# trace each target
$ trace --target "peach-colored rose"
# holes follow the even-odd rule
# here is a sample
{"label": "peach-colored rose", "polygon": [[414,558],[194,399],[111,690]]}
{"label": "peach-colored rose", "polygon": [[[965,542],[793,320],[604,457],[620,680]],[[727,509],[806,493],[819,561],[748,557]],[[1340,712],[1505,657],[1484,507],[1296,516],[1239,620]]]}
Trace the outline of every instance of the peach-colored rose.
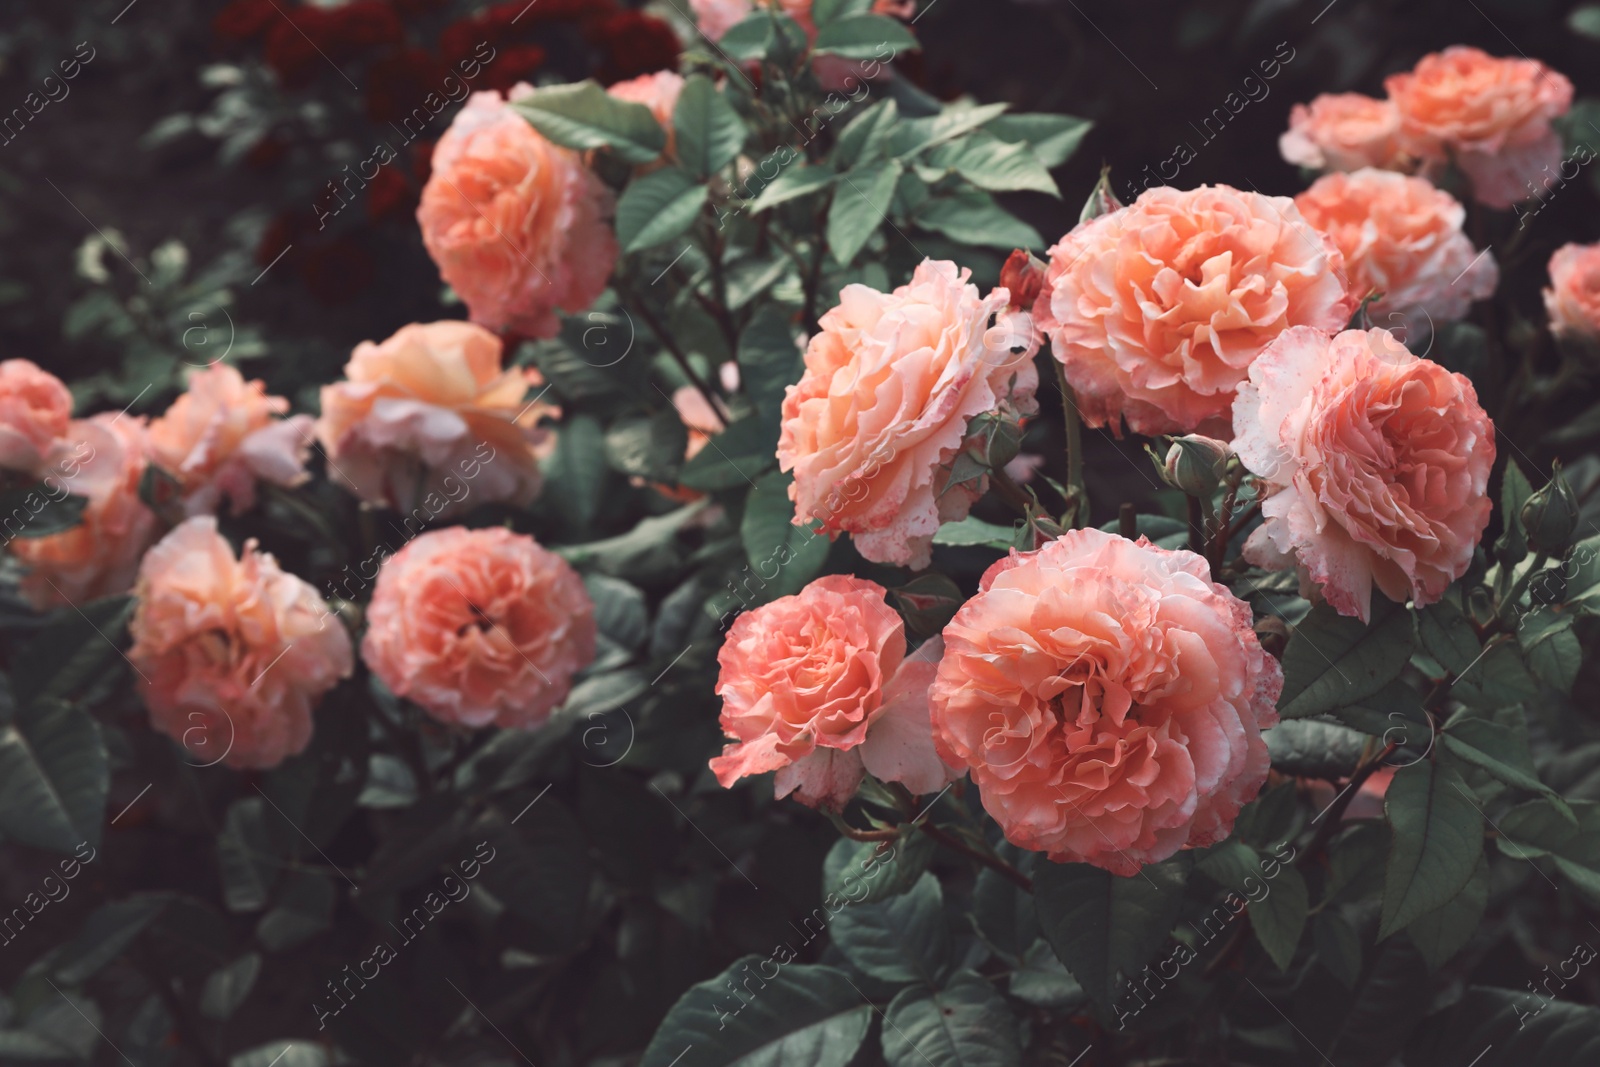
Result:
{"label": "peach-colored rose", "polygon": [[304,469],[311,442],[312,418],[306,414],[280,420],[289,409],[288,399],[267,395],[262,380],[246,382],[238,370],[223,363],[190,374],[188,389],[149,428],[150,459],[177,479],[183,490],[185,511],[190,515],[214,513],[226,497],[235,516],[253,507],[257,480],[290,488],[309,478]]}
{"label": "peach-colored rose", "polygon": [[1465,318],[1471,303],[1491,296],[1498,282],[1498,267],[1487,250],[1480,255],[1461,229],[1466,210],[1455,198],[1423,179],[1381,170],[1365,169],[1325,175],[1294,200],[1309,224],[1330,237],[1343,254],[1351,291],[1358,300],[1375,291],[1384,295],[1367,309],[1372,320],[1401,332],[1406,339],[1428,336],[1433,324]]}
{"label": "peach-colored rose", "polygon": [[[612,194],[584,164],[578,153],[547,141],[495,91],[473,93],[434,149],[431,174],[416,212],[425,244],[442,276],[468,306],[472,320],[496,331],[551,338],[560,330],[556,309],[575,314],[589,307],[605,288],[619,250],[608,221],[614,208]],[[510,91],[511,102],[533,92],[521,83]]]}
{"label": "peach-colored rose", "polygon": [[987,809],[1013,843],[1061,862],[1086,862],[1125,876],[1186,848],[1211,844],[1227,836],[1241,807],[1255,796],[1266,777],[1270,758],[1260,730],[1276,724],[1275,704],[1284,682],[1279,664],[1263,650],[1252,628],[1251,608],[1210,579],[1207,563],[1197,554],[1160,548],[1091,529],[1079,529],[1026,554],[1014,551],[985,572],[978,591],[944,630],[945,649],[930,696],[935,743],[946,760],[969,768]]}
{"label": "peach-colored rose", "polygon": [[1297,104],[1292,108],[1289,128],[1279,139],[1280,153],[1287,162],[1315,169],[1349,171],[1370,167],[1410,172],[1417,164],[1401,147],[1399,114],[1392,102],[1352,93],[1318,95],[1309,105]]}
{"label": "peach-colored rose", "polygon": [[1034,312],[1064,368],[1087,425],[1120,431],[1122,421],[1139,434],[1204,432],[1225,438],[1233,393],[1260,352],[1288,327],[1305,324],[1331,330],[1345,326],[1357,303],[1347,288],[1342,253],[1302,217],[1292,201],[1218,185],[1184,191],[1162,186],[1143,192],[1134,203],[1076,227],[1052,249],[1045,285]]}
{"label": "peach-colored rose", "polygon": [[305,749],[312,733],[312,710],[323,695],[353,671],[352,643],[344,627],[312,585],[280,569],[275,559],[248,540],[238,558],[211,516],[195,516],[178,525],[147,553],[138,571],[138,604],[130,629],[134,644],[127,655],[141,675],[140,689],[154,725],[206,763],[224,762],[235,769],[272,767]]}
{"label": "peach-colored rose", "polygon": [[317,435],[327,453],[329,476],[368,502],[411,513],[426,512],[424,521],[449,517],[484,502],[531,503],[542,485],[537,458],[549,435],[536,425],[546,407],[527,401],[527,388],[540,382],[535,374],[502,368],[502,343],[493,333],[471,323],[444,321],[406,326],[381,343],[361,342],[345,369],[346,380],[322,387]]}
{"label": "peach-colored rose", "polygon": [[673,117],[675,108],[684,85],[684,79],[674,71],[662,70],[610,85],[607,92],[621,100],[642,104],[649,108],[666,133],[667,141],[661,157],[670,160],[676,158]]}
{"label": "peach-colored rose", "polygon": [[580,577],[566,562],[531,538],[500,527],[473,530],[453,527],[421,534],[382,565],[367,614],[368,630],[361,649],[363,661],[395,694],[415,702],[439,721],[477,727],[489,724],[528,729],[543,725],[571,692],[573,676],[594,661],[597,637],[594,606]]}
{"label": "peach-colored rose", "polygon": [[1455,46],[1424,57],[1412,71],[1390,76],[1384,84],[1400,115],[1402,141],[1412,153],[1439,164],[1451,157],[1473,181],[1475,199],[1491,207],[1504,208],[1538,194],[1533,182],[1562,162],[1562,144],[1550,121],[1570,110],[1574,90],[1569,79],[1531,58],[1495,58],[1474,47]]}
{"label": "peach-colored rose", "polygon": [[1246,541],[1244,558],[1270,570],[1299,565],[1303,586],[1313,582],[1337,612],[1369,621],[1372,587],[1398,603],[1413,597],[1419,607],[1436,601],[1469,566],[1492,509],[1485,490],[1496,453],[1494,429],[1467,378],[1410,353],[1385,329],[1328,333],[1303,326],[1286,332],[1255,363],[1234,404],[1235,450],[1267,494],[1261,511],[1266,521]]}
{"label": "peach-colored rose", "polygon": [[779,799],[793,793],[802,804],[838,811],[851,799],[867,771],[885,781],[901,781],[915,794],[935,793],[960,775],[940,760],[932,745],[927,697],[942,646],[936,637],[908,658],[902,620],[885,602],[885,590],[875,583],[849,576],[828,576],[812,582],[798,594],[777,599],[737,618],[718,655],[721,668],[716,693],[724,699],[720,725],[733,741],[709,765],[724,788],[743,777],[776,770],[775,791]]}
{"label": "peach-colored rose", "polygon": [[35,475],[41,474],[52,446],[66,434],[72,411],[72,395],[59,379],[27,359],[11,359],[0,362],[0,468]]}
{"label": "peach-colored rose", "polygon": [[124,414],[104,413],[70,423],[63,438],[52,448],[46,485],[51,489],[85,497],[88,501],[79,524],[60,533],[34,538],[17,537],[8,544],[28,570],[19,584],[22,592],[40,610],[123,593],[132,586],[142,554],[156,538],[156,518],[139,498],[139,486],[148,462],[144,419]]}
{"label": "peach-colored rose", "polygon": [[1547,267],[1552,285],[1542,291],[1552,332],[1559,336],[1590,337],[1600,336],[1600,245],[1581,245],[1569,243],[1558,249],[1551,258]]}
{"label": "peach-colored rose", "polygon": [[844,287],[839,305],[825,314],[804,355],[805,370],[800,382],[786,391],[778,456],[781,469],[795,472],[790,495],[796,506],[795,524],[819,520],[827,532],[850,531],[861,554],[869,560],[924,568],[930,562],[932,537],[941,523],[964,518],[987,482],[949,485],[950,466],[963,443],[972,417],[988,412],[1033,413],[1037,374],[1032,359],[1038,345],[1028,314],[1008,311],[1008,291],[998,288],[982,299],[968,272],[949,261],[924,260],[908,284],[887,295],[857,283]]}

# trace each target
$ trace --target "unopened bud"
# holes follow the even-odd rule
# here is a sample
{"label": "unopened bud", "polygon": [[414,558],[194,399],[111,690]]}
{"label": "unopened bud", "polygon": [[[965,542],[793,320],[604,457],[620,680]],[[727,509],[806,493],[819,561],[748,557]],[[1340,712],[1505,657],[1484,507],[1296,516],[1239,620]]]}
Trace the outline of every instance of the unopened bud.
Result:
{"label": "unopened bud", "polygon": [[1002,267],[999,284],[1010,292],[1009,307],[1014,310],[1031,311],[1044,284],[1047,265],[1027,251],[1019,249],[1013,252]]}
{"label": "unopened bud", "polygon": [[1168,484],[1192,496],[1209,498],[1227,477],[1227,468],[1234,454],[1226,442],[1196,434],[1175,438],[1165,458],[1162,475]]}
{"label": "unopened bud", "polygon": [[1521,508],[1520,517],[1528,544],[1535,552],[1557,557],[1563,556],[1571,545],[1578,524],[1579,506],[1576,495],[1561,470],[1559,462],[1554,465],[1551,479],[1544,487],[1529,497]]}
{"label": "unopened bud", "polygon": [[1104,166],[1101,172],[1100,178],[1085,204],[1080,215],[1080,224],[1121,209],[1124,205],[1117,199],[1111,187],[1109,166]]}

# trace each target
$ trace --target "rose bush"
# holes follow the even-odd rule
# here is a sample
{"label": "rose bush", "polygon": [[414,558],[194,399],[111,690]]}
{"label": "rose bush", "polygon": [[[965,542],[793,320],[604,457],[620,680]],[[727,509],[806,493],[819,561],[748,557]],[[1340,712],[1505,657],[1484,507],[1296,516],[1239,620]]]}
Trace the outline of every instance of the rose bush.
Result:
{"label": "rose bush", "polygon": [[[1593,188],[1575,178],[1597,103],[1542,61],[1450,46],[1431,17],[1389,42],[1373,4],[1105,21],[1106,69],[1080,10],[1015,21],[970,5],[842,0],[234,3],[220,13],[194,111],[138,123],[125,143],[92,100],[16,111],[0,138],[54,212],[0,212],[18,263],[67,262],[55,231],[87,220],[68,307],[44,270],[0,268],[14,358],[0,364],[0,896],[0,1061],[211,1067],[540,1063],[626,1067],[1019,1067],[1023,1064],[1461,1067],[1592,1063],[1600,1016],[1587,945],[1600,847],[1594,716],[1600,414]],[[118,107],[168,98],[186,9],[136,6],[95,30],[95,77],[135,55],[152,73]],[[234,197],[240,209],[204,252],[113,217],[124,173],[154,203]],[[67,15],[38,14],[7,38],[8,68],[88,96],[109,84],[32,52]],[[118,169],[119,184],[81,198],[44,124],[99,115],[66,159]],[[1508,8],[1493,19],[1584,84],[1584,54]],[[1196,123],[1183,107],[1225,58],[1252,72]],[[1172,132],[1184,141],[1126,206],[1111,192]],[[1080,100],[1098,123],[984,100]],[[215,140],[229,180],[189,173]],[[1284,28],[1270,64],[1241,51]]]}

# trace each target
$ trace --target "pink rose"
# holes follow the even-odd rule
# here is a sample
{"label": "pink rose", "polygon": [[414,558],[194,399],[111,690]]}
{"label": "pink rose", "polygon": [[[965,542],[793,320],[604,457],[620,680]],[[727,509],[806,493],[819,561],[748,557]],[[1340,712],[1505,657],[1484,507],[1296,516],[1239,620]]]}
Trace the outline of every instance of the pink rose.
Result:
{"label": "pink rose", "polygon": [[[619,249],[608,222],[613,210],[612,195],[575,152],[547,141],[494,91],[473,93],[434,149],[431,175],[423,191],[417,215],[425,244],[442,276],[468,306],[472,320],[496,331],[551,338],[559,331],[558,309],[574,314],[587,308],[604,291]],[[512,102],[532,92],[531,87],[521,83],[510,91]]]}
{"label": "pink rose", "polygon": [[1551,257],[1548,267],[1551,286],[1543,290],[1543,296],[1552,332],[1558,336],[1591,337],[1600,336],[1600,245],[1580,245],[1569,243],[1558,249]]}
{"label": "pink rose", "polygon": [[670,160],[676,159],[673,116],[685,80],[673,70],[662,70],[610,85],[607,92],[616,98],[648,107],[667,135],[667,141],[661,159]]}
{"label": "pink rose", "polygon": [[1333,242],[1309,225],[1291,200],[1220,186],[1204,186],[1188,192],[1162,186],[1145,191],[1133,204],[1079,225],[1052,249],[1045,285],[1034,312],[1076,393],[1085,423],[1119,432],[1122,421],[1140,435],[1200,432],[1225,437],[1234,392],[1261,351],[1287,328],[1303,324],[1331,330],[1344,326],[1357,305],[1345,279],[1343,257]]}
{"label": "pink rose", "polygon": [[43,472],[47,455],[58,440],[66,435],[73,404],[71,394],[60,380],[26,359],[10,359],[0,362],[0,468],[38,477]]}
{"label": "pink rose", "polygon": [[1291,112],[1289,129],[1279,138],[1280,153],[1288,163],[1315,169],[1350,171],[1371,167],[1400,171],[1415,170],[1416,161],[1407,155],[1400,143],[1400,117],[1392,102],[1353,93],[1318,95],[1309,105],[1295,104]]}
{"label": "pink rose", "polygon": [[1209,578],[1207,562],[1191,552],[1166,550],[1091,529],[1080,528],[1030,553],[1013,552],[987,570],[977,593],[948,624],[931,700],[935,744],[945,760],[969,768],[987,809],[1012,843],[1062,862],[1086,862],[1126,877],[1183,849],[1207,845],[1226,838],[1241,807],[1255,796],[1267,776],[1270,756],[1260,731],[1277,723],[1275,704],[1284,682],[1278,662],[1264,652],[1252,628],[1251,608]]}
{"label": "pink rose", "polygon": [[819,519],[827,532],[850,531],[861,554],[872,561],[924,568],[930,563],[932,538],[941,523],[964,518],[988,481],[949,485],[950,466],[966,438],[970,419],[987,412],[1033,413],[1037,374],[1032,359],[1038,345],[1028,314],[1008,311],[1008,291],[999,288],[983,299],[965,271],[950,262],[924,260],[908,284],[887,295],[857,283],[844,287],[839,305],[825,314],[804,355],[805,371],[799,383],[786,389],[778,454],[781,470],[795,472],[790,495],[796,506],[796,525]]}
{"label": "pink rose", "polygon": [[538,377],[502,367],[502,343],[493,333],[470,323],[445,321],[405,326],[382,343],[359,343],[345,369],[346,380],[323,387],[316,432],[327,453],[329,476],[367,502],[418,515],[420,522],[452,516],[483,502],[507,502],[523,507],[535,498],[541,485],[537,454],[549,435],[536,424],[547,407],[527,401],[526,392]]}
{"label": "pink rose", "polygon": [[1400,116],[1402,141],[1411,152],[1440,166],[1451,157],[1473,181],[1475,199],[1488,206],[1502,209],[1538,194],[1532,183],[1550,168],[1560,168],[1562,143],[1549,121],[1569,111],[1574,91],[1569,79],[1535,60],[1493,57],[1474,47],[1454,46],[1424,57],[1411,72],[1391,75],[1384,84]]}
{"label": "pink rose", "polygon": [[199,759],[236,768],[269,768],[304,750],[312,735],[312,709],[326,692],[352,673],[352,641],[338,617],[330,614],[315,587],[281,570],[272,555],[258,551],[252,539],[237,558],[210,516],[196,516],[176,527],[147,553],[139,570],[136,612],[129,629],[134,643],[127,655],[141,675],[140,689],[155,728],[175,739]]}
{"label": "pink rose", "polygon": [[876,583],[848,576],[828,576],[812,582],[798,594],[784,597],[741,615],[731,627],[719,655],[721,670],[716,691],[723,700],[721,727],[734,742],[709,764],[724,788],[743,777],[776,770],[775,792],[780,799],[792,793],[806,805],[841,811],[868,772],[883,780],[902,782],[917,795],[936,792],[960,775],[939,759],[930,736],[928,694],[942,645],[936,637],[908,658],[902,620],[885,602],[885,590]]}
{"label": "pink rose", "polygon": [[1439,600],[1449,584],[1466,572],[1492,509],[1485,490],[1495,457],[1495,431],[1467,378],[1410,353],[1387,330],[1350,330],[1335,335],[1309,328],[1289,330],[1257,360],[1234,405],[1235,450],[1267,494],[1261,511],[1266,521],[1248,539],[1243,554],[1251,563],[1274,570],[1299,565],[1303,583],[1314,583],[1337,612],[1369,621],[1372,586],[1397,603],[1412,598],[1419,607]]}
{"label": "pink rose", "polygon": [[543,725],[571,692],[573,676],[594,661],[597,633],[593,604],[580,577],[565,561],[530,538],[499,527],[475,530],[453,527],[421,534],[382,564],[367,614],[368,628],[361,650],[363,661],[396,695],[413,701],[439,721],[476,727],[486,725],[532,729]]}
{"label": "pink rose", "polygon": [[1371,319],[1388,324],[1408,339],[1428,336],[1432,324],[1465,318],[1471,302],[1491,297],[1498,282],[1498,267],[1487,251],[1480,255],[1461,229],[1466,210],[1456,199],[1424,179],[1369,168],[1347,174],[1337,173],[1324,176],[1295,198],[1296,206],[1311,225],[1330,237],[1343,254],[1352,294],[1359,299],[1378,291],[1384,296],[1369,307]]}
{"label": "pink rose", "polygon": [[177,398],[165,414],[149,425],[150,459],[177,479],[183,489],[185,510],[190,516],[215,512],[225,497],[235,516],[253,507],[257,480],[289,488],[301,484],[310,476],[304,470],[311,442],[312,418],[306,414],[280,420],[290,406],[285,398],[266,395],[264,382],[257,380],[246,383],[238,369],[220,363],[190,374],[187,392]]}
{"label": "pink rose", "polygon": [[139,486],[147,465],[144,419],[124,414],[105,413],[70,423],[65,434],[52,449],[47,484],[53,495],[68,493],[88,498],[80,523],[60,533],[34,538],[15,537],[8,545],[27,570],[19,585],[24,595],[41,610],[124,593],[132,586],[141,557],[156,537],[156,517],[139,498]]}

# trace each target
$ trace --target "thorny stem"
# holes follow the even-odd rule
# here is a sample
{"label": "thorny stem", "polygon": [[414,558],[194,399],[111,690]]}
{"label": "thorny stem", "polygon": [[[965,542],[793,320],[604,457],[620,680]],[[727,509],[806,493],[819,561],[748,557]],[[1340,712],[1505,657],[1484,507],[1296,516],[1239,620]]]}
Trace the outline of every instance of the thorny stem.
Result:
{"label": "thorny stem", "polygon": [[1033,893],[1033,883],[1030,878],[997,856],[976,850],[934,824],[925,821],[918,824],[918,828],[936,842],[973,859],[1002,875],[1028,893]]}
{"label": "thorny stem", "polygon": [[1388,743],[1383,750],[1357,767],[1346,787],[1325,812],[1322,817],[1325,821],[1319,826],[1309,845],[1305,854],[1307,858],[1319,855],[1339,825],[1345,811],[1366,780],[1381,767],[1383,763],[1398,747],[1397,743]]}
{"label": "thorny stem", "polygon": [[703,396],[719,424],[725,428],[727,423],[722,414],[721,406],[709,386],[693,367],[686,354],[646,301],[634,298],[631,292],[623,292],[693,385]]}
{"label": "thorny stem", "polygon": [[1087,518],[1087,497],[1083,482],[1083,461],[1082,426],[1074,393],[1065,376],[1064,367],[1058,359],[1051,358],[1061,399],[1066,433],[1067,473],[1067,487],[1073,498],[1069,503],[1071,514],[1070,525],[1074,528],[1080,525],[1080,521]]}

